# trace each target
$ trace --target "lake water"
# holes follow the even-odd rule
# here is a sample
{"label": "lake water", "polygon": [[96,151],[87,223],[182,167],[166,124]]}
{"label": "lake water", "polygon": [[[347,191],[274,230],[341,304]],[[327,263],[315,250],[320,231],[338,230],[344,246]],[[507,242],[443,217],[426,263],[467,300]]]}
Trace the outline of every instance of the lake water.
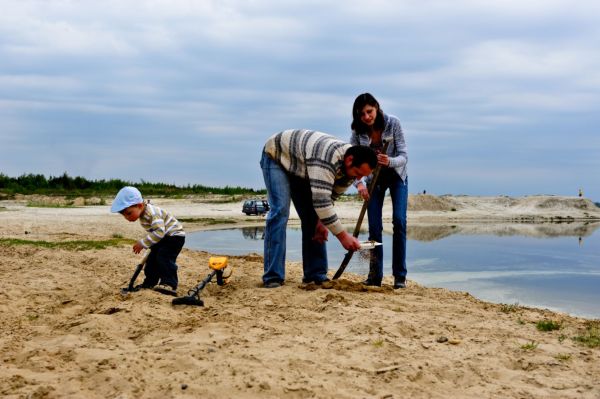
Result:
{"label": "lake water", "polygon": [[[407,251],[408,278],[428,287],[440,287],[467,292],[480,299],[497,303],[515,304],[545,308],[590,318],[600,318],[600,224],[580,223],[562,223],[558,224],[512,224],[480,225],[474,224],[435,226],[409,226]],[[240,255],[263,252],[264,227],[215,230],[187,233],[186,247],[216,254]],[[287,236],[287,261],[301,261],[300,229],[289,228]],[[335,238],[330,238],[328,245],[328,257],[331,271],[336,271],[346,252]],[[366,275],[368,271],[368,260],[356,253],[346,271]],[[391,235],[384,235],[384,253],[385,275],[391,275]],[[366,234],[361,234],[360,239],[366,239]]]}

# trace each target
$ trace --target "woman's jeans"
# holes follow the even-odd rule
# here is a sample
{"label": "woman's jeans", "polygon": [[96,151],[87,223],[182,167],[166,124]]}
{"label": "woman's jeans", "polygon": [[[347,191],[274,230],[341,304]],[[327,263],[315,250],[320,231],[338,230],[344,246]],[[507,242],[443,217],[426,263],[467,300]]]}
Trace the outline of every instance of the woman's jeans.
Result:
{"label": "woman's jeans", "polygon": [[290,207],[290,201],[292,201],[301,220],[302,234],[302,256],[304,277],[303,282],[319,282],[327,279],[327,256],[325,243],[320,244],[312,239],[315,233],[318,217],[313,207],[311,190],[307,179],[303,179],[290,174],[263,152],[260,163],[264,178],[270,209],[266,219],[264,243],[264,265],[263,284],[275,281],[282,283],[285,279],[286,228],[289,217]]}
{"label": "woman's jeans", "polygon": [[[373,240],[378,242],[382,242],[383,223],[382,222],[382,211],[385,195],[385,191],[389,189],[393,207],[393,216],[392,273],[396,281],[404,282],[407,274],[406,259],[407,202],[408,198],[407,180],[403,182],[401,178],[391,169],[387,170],[383,169],[377,184],[373,190],[368,206],[369,240]],[[377,246],[372,250],[370,264],[369,279],[371,283],[381,284],[383,276],[383,246]]]}

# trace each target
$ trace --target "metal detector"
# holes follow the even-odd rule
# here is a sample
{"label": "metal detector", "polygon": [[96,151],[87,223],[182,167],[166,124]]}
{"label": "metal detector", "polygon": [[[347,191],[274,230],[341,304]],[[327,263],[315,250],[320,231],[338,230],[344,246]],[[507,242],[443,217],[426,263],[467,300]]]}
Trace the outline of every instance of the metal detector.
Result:
{"label": "metal detector", "polygon": [[200,297],[201,292],[215,275],[217,280],[217,285],[221,286],[224,285],[232,274],[232,269],[227,276],[224,275],[224,271],[228,265],[228,257],[209,257],[209,267],[212,271],[201,281],[193,288],[189,290],[186,296],[179,297],[172,299],[172,305],[187,305],[204,306],[204,302]]}

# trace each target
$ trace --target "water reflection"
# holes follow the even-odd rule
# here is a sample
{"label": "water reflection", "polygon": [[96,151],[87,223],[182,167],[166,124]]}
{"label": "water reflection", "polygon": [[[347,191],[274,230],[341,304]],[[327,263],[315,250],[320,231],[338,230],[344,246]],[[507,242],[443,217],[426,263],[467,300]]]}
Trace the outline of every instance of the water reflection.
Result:
{"label": "water reflection", "polygon": [[[566,222],[564,223],[497,223],[483,224],[479,223],[455,224],[412,224],[407,227],[407,236],[409,240],[429,242],[443,239],[455,234],[474,235],[515,236],[515,235],[528,237],[543,238],[566,237],[577,237],[579,244],[583,244],[583,238],[590,236],[600,227],[600,222]],[[244,239],[253,240],[264,240],[264,226],[242,227],[241,232]],[[367,231],[362,231],[361,235],[367,235]]]}
{"label": "water reflection", "polygon": [[[408,248],[407,259],[409,278],[425,286],[439,287],[468,292],[481,299],[499,303],[518,303],[522,305],[543,307],[588,317],[600,318],[600,292],[597,288],[600,284],[600,222],[572,222],[568,223],[504,223],[413,224],[408,227]],[[211,252],[215,254],[238,255],[263,252],[264,225],[237,229],[205,231],[190,233],[186,241],[187,247]],[[301,233],[299,228],[287,228],[287,261],[301,261]],[[330,270],[336,270],[344,257],[345,251],[333,236],[327,245]],[[368,274],[368,259],[364,256],[354,256],[346,271],[364,275]],[[391,234],[384,234],[384,272],[386,276],[391,275]],[[359,237],[366,238],[366,231]]]}
{"label": "water reflection", "polygon": [[255,227],[244,227],[241,229],[243,238],[249,240],[264,240],[264,230],[265,230],[264,226],[257,226]]}

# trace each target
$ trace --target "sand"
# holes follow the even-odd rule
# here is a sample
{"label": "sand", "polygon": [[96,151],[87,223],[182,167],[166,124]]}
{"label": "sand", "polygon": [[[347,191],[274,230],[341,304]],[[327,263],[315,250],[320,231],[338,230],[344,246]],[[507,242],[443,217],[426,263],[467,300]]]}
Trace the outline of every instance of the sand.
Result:
{"label": "sand", "polygon": [[[202,294],[205,307],[171,306],[171,298],[146,289],[123,297],[118,290],[126,285],[138,260],[127,244],[92,250],[73,250],[0,242],[0,344],[2,356],[0,395],[7,398],[264,398],[596,398],[600,397],[600,347],[588,348],[572,339],[600,323],[546,310],[482,302],[467,293],[421,287],[409,279],[407,290],[392,290],[387,276],[381,289],[367,289],[359,283],[363,277],[349,273],[325,288],[301,284],[301,265],[289,262],[287,283],[279,289],[261,289],[262,254],[228,257],[233,274],[226,286],[208,285]],[[599,222],[600,214],[590,201],[569,197],[440,197],[412,195],[408,219],[412,234],[430,234],[435,224],[457,224],[468,230],[472,220],[488,220],[489,229],[501,231],[522,227],[531,234],[554,234],[531,221],[564,220],[560,225],[579,234],[583,226]],[[140,237],[142,228],[108,212],[108,205],[71,208],[25,208],[26,198],[15,201],[0,201],[1,238],[55,242]],[[215,220],[239,226],[263,223],[261,218],[241,215],[241,203],[211,203],[196,199],[172,200],[153,200],[188,221],[186,230],[214,228]],[[181,296],[207,275],[210,253],[184,249],[178,260]],[[337,204],[347,227],[353,227],[360,205],[352,201]],[[535,328],[539,321],[552,321],[562,326],[559,330],[544,332]]]}

